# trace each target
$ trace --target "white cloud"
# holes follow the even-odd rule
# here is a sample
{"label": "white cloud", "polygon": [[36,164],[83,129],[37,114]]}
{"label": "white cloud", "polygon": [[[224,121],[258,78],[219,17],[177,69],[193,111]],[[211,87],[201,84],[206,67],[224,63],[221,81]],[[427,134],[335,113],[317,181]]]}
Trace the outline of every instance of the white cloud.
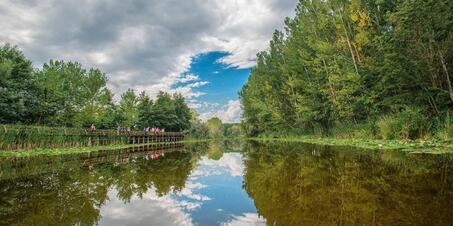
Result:
{"label": "white cloud", "polygon": [[217,110],[214,108],[209,109],[208,111],[200,114],[200,118],[205,121],[213,117],[217,117],[223,121],[221,122],[228,123],[236,123],[240,122],[242,111],[240,100],[230,100],[227,105]]}
{"label": "white cloud", "polygon": [[99,225],[107,225],[111,226],[118,225],[179,225],[194,225],[190,214],[186,213],[185,210],[190,209],[197,208],[199,204],[175,200],[169,196],[158,197],[153,189],[150,190],[140,198],[135,195],[131,197],[131,202],[125,204],[125,203],[117,198],[117,191],[113,189],[109,191],[109,201],[102,208],[100,212],[102,217],[100,220]]}
{"label": "white cloud", "polygon": [[204,86],[210,83],[207,81],[198,81],[200,82],[195,82],[188,85],[189,87],[196,88]]}
{"label": "white cloud", "polygon": [[244,166],[242,156],[240,153],[224,153],[222,157],[218,160],[214,160],[210,159],[206,156],[201,158],[200,165],[207,166],[207,167],[201,169],[197,169],[191,176],[197,176],[195,177],[202,176],[204,177],[209,176],[217,176],[222,174],[222,171],[227,172],[231,176],[243,176],[244,170]]}
{"label": "white cloud", "polygon": [[266,224],[266,220],[259,216],[255,213],[245,213],[245,214],[238,216],[233,216],[233,219],[227,222],[221,223],[221,226],[265,226]]}
{"label": "white cloud", "polygon": [[195,81],[199,80],[199,76],[192,74],[184,74],[180,76],[176,81],[180,83],[186,83],[188,82]]}
{"label": "white cloud", "polygon": [[[193,89],[207,85],[209,81],[200,81],[198,75],[186,74],[193,59],[200,54],[212,51],[222,51],[231,53],[219,61],[231,66],[246,68],[254,65],[256,53],[267,49],[274,29],[282,29],[284,18],[292,15],[298,0],[213,0],[209,1],[199,0],[172,1],[150,0],[100,1],[82,0],[78,1],[66,0],[1,0],[0,5],[0,44],[9,43],[19,46],[34,63],[36,68],[52,59],[77,61],[88,67],[97,67],[107,74],[109,79],[108,86],[114,93],[116,101],[122,92],[130,88],[138,92],[145,91],[153,98],[161,91],[172,93],[178,92],[190,100],[207,94]],[[200,113],[203,120],[216,116],[226,122],[239,122],[241,113],[239,101],[230,101],[227,106],[219,107],[208,106],[202,102],[189,102],[190,106],[197,109],[210,108],[209,112]],[[175,88],[175,84],[184,84]]]}
{"label": "white cloud", "polygon": [[284,17],[292,15],[298,0],[215,0],[211,1],[195,0],[180,1],[176,4],[171,1],[150,0],[132,1],[49,0],[32,1],[28,0],[2,0],[0,4],[0,43],[8,42],[18,46],[39,66],[51,59],[58,59],[78,61],[87,66],[97,67],[106,72],[110,79],[109,86],[117,95],[129,88],[145,90],[151,94],[157,93],[159,89],[168,90],[178,81],[180,75],[187,70],[193,57],[208,51],[225,51],[232,54],[221,61],[234,66],[247,67],[253,66],[256,53],[265,50],[275,28],[282,28]]}

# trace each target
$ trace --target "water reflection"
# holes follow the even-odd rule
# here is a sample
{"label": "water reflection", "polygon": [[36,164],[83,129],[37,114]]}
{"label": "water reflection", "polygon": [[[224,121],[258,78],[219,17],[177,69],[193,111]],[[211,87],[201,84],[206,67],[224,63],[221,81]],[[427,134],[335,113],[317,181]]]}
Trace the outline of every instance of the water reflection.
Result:
{"label": "water reflection", "polygon": [[346,148],[338,148],[304,145],[301,152],[301,146],[296,144],[286,146],[270,144],[251,147],[246,161],[245,188],[250,196],[254,201],[260,215],[266,218],[268,225],[453,225],[453,219],[452,208],[453,204],[453,178],[450,173],[453,167],[452,155],[413,155],[400,152],[361,152],[350,150]]}
{"label": "water reflection", "polygon": [[268,144],[229,142],[187,144],[183,147],[153,147],[65,157],[37,158],[22,160],[0,160],[0,225],[248,225],[452,225],[451,207],[453,203],[453,179],[451,175],[453,155],[411,155],[400,152],[366,152],[347,149],[295,144]]}

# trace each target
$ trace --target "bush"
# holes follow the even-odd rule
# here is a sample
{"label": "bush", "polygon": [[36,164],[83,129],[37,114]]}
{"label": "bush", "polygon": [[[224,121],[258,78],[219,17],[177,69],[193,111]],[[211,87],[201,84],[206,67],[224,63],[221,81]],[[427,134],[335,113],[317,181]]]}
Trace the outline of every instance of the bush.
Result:
{"label": "bush", "polygon": [[348,122],[346,123],[337,123],[334,128],[331,129],[331,134],[336,138],[345,139],[371,139],[375,138],[376,134],[376,129],[374,123],[356,123]]}
{"label": "bush", "polygon": [[435,124],[435,132],[434,137],[437,139],[441,141],[452,141],[453,139],[453,117],[451,117],[449,112],[447,112],[445,117],[441,120],[437,120]]}
{"label": "bush", "polygon": [[428,117],[424,114],[423,110],[418,108],[408,107],[403,110],[389,115],[384,116],[379,119],[377,123],[377,127],[379,128],[380,136],[384,139],[398,139],[398,138],[407,140],[420,138],[424,136],[428,130],[430,126],[430,121]]}

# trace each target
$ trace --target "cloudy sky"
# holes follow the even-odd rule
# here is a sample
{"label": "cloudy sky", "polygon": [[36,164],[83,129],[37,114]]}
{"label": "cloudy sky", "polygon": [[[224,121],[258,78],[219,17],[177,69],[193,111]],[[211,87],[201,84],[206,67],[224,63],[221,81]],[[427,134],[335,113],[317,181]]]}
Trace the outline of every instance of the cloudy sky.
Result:
{"label": "cloudy sky", "polygon": [[9,43],[19,46],[34,63],[36,68],[52,59],[77,61],[88,67],[97,67],[107,74],[109,80],[108,85],[117,97],[128,88],[132,88],[137,92],[145,91],[152,97],[160,90],[181,93],[186,97],[189,104],[198,111],[203,119],[217,116],[227,122],[239,122],[241,110],[237,94],[255,63],[255,56],[257,52],[267,49],[268,43],[274,30],[283,28],[284,17],[293,15],[297,0],[132,0],[113,1],[104,0],[0,0],[0,44]]}

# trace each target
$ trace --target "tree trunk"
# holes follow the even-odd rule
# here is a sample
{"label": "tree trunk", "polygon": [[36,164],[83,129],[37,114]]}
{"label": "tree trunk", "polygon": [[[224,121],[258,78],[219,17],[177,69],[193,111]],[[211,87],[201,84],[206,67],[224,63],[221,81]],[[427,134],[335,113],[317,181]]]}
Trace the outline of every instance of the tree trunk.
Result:
{"label": "tree trunk", "polygon": [[447,84],[449,91],[451,101],[453,102],[453,90],[450,78],[447,67],[443,58],[442,52],[438,51],[439,55],[442,65],[444,71],[447,79]]}
{"label": "tree trunk", "polygon": [[354,53],[349,37],[348,33],[346,29],[346,24],[343,18],[343,16],[341,8],[340,8],[339,12],[340,10],[339,16],[341,20],[343,27],[343,31],[344,31],[347,42],[350,52],[357,75],[360,76],[359,73],[357,64]]}

